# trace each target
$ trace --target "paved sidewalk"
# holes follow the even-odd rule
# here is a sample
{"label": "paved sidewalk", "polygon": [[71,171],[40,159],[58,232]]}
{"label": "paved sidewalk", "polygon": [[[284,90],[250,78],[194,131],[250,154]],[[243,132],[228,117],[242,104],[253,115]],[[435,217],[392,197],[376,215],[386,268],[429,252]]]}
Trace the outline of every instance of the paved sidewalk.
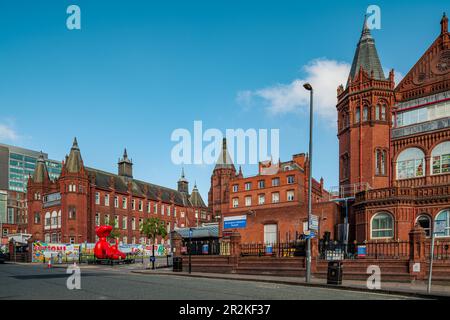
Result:
{"label": "paved sidewalk", "polygon": [[433,284],[431,295],[427,295],[427,283],[424,281],[414,283],[382,282],[381,290],[369,290],[366,285],[366,281],[348,280],[343,280],[342,286],[326,285],[326,279],[312,278],[310,284],[306,283],[304,277],[286,277],[263,275],[226,274],[193,272],[190,274],[186,272],[172,272],[171,269],[149,270],[137,270],[130,270],[134,273],[178,276],[195,277],[220,279],[237,280],[254,281],[295,285],[335,288],[346,290],[376,291],[381,293],[400,294],[405,294],[413,296],[420,296],[432,298],[439,298],[450,299],[450,286]]}

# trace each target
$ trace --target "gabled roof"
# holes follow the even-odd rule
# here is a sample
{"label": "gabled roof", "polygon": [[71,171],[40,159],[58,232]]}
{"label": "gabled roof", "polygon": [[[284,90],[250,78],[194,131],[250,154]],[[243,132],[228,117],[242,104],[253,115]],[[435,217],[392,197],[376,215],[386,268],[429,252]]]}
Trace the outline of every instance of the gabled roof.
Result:
{"label": "gabled roof", "polygon": [[[375,42],[367,25],[367,18],[365,18],[361,36],[357,46],[351,69],[349,76],[349,79],[353,80],[356,76],[361,68],[370,76],[373,71],[373,78],[379,80],[385,80],[386,78],[384,74],[380,60],[376,49]],[[349,84],[347,82],[347,87]]]}
{"label": "gabled roof", "polygon": [[[448,90],[447,85],[434,85],[438,83],[450,81],[450,35],[448,31],[448,19],[444,12],[441,22],[441,30],[440,34],[406,75],[395,89],[398,100],[403,100],[414,99],[419,97],[437,93]],[[406,94],[413,91],[414,95]],[[416,90],[423,87],[423,90]]]}

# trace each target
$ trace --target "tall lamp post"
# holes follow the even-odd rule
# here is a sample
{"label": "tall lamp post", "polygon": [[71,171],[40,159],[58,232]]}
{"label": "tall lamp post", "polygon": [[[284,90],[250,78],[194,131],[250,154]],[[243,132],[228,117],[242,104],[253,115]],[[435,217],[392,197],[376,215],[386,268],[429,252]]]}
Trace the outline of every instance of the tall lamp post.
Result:
{"label": "tall lamp post", "polygon": [[308,284],[311,280],[311,234],[310,225],[312,210],[312,162],[313,156],[312,148],[313,144],[312,140],[313,132],[313,87],[308,83],[304,83],[303,87],[310,92],[310,110],[309,133],[309,165],[308,188],[308,229],[309,235],[307,239],[306,265],[306,281]]}

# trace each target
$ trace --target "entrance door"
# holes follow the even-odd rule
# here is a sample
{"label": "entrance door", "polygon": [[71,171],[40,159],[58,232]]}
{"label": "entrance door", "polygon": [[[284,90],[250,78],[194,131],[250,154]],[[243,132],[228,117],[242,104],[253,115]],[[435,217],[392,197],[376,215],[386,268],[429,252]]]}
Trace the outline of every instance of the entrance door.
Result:
{"label": "entrance door", "polygon": [[277,243],[277,225],[275,224],[268,224],[264,225],[264,242],[267,244],[273,244]]}

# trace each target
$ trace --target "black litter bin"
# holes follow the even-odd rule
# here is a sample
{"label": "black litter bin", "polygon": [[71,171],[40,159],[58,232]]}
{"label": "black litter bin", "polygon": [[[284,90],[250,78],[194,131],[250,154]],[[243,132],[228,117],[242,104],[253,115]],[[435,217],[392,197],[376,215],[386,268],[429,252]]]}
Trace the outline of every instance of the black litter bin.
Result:
{"label": "black litter bin", "polygon": [[332,261],[328,263],[328,265],[327,284],[336,285],[341,285],[342,283],[342,273],[343,275],[342,268],[342,262],[338,261]]}
{"label": "black litter bin", "polygon": [[182,272],[183,270],[182,261],[182,257],[173,257],[173,272]]}

